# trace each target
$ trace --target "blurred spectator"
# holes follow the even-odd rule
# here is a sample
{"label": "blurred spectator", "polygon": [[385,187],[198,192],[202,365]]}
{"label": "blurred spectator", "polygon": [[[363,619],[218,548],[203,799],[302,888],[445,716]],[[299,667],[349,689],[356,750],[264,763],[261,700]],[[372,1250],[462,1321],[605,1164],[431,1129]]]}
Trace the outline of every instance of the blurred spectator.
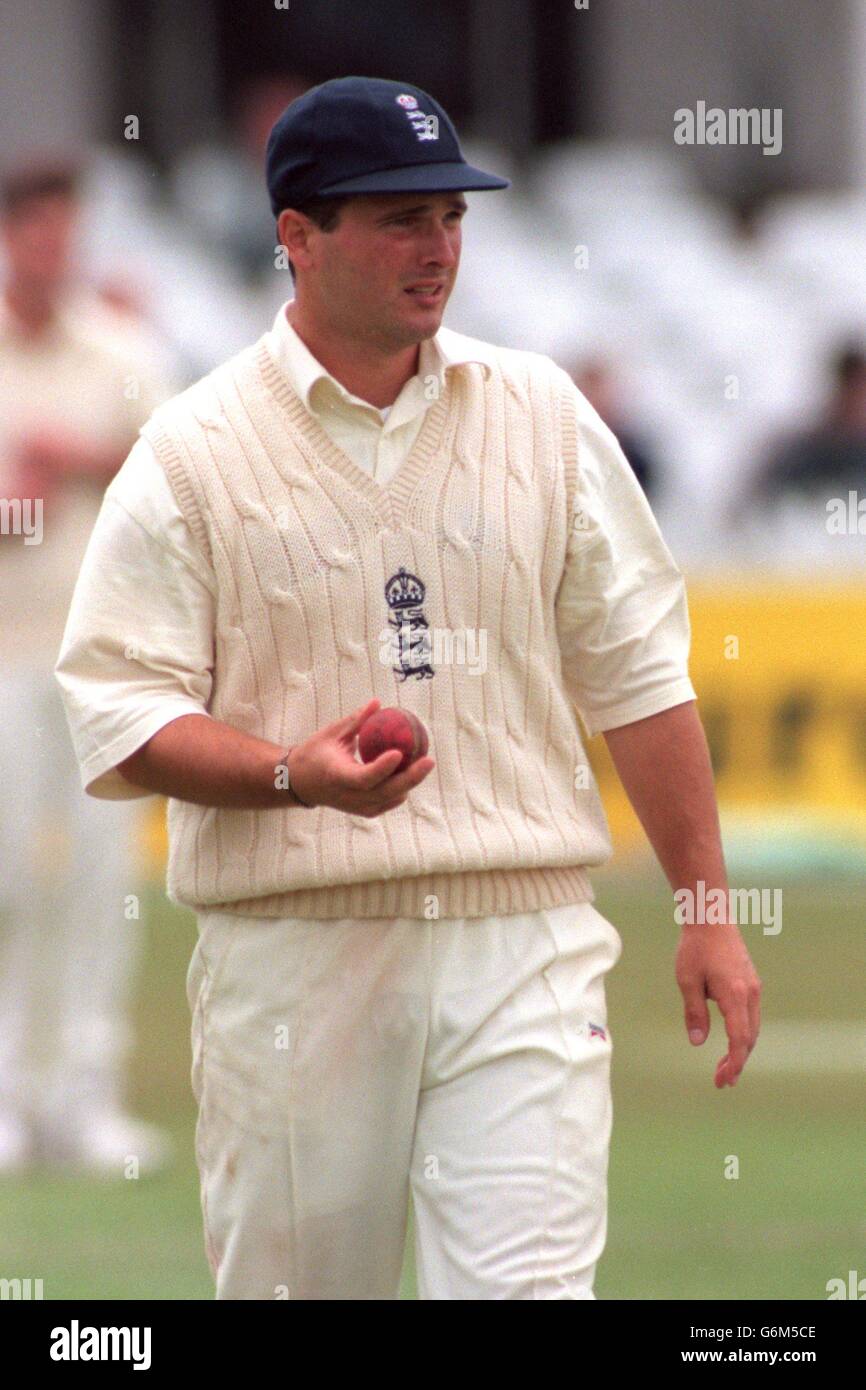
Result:
{"label": "blurred spectator", "polygon": [[846,344],[838,350],[832,362],[832,391],[823,415],[813,427],[789,437],[776,447],[750,484],[741,506],[770,502],[790,493],[813,494],[863,489],[866,485],[866,354],[860,346]]}
{"label": "blurred spectator", "polygon": [[3,859],[0,906],[0,1171],[22,1168],[41,1158],[120,1176],[131,1157],[142,1172],[161,1166],[171,1150],[165,1135],[126,1114],[121,1103],[122,1072],[130,1038],[127,1018],[131,978],[140,938],[135,803],[117,808],[84,796],[53,671],[81,560],[107,484],[132,446],[140,425],[172,388],[159,369],[157,353],[142,331],[75,281],[73,250],[79,207],[80,170],[63,162],[16,169],[0,181],[0,230],[6,273],[0,301],[0,554],[0,841]]}
{"label": "blurred spectator", "polygon": [[644,443],[621,417],[618,396],[612,372],[600,359],[581,364],[571,373],[575,383],[615,435],[633,471],[650,501],[656,497],[658,490],[658,472],[656,464]]}
{"label": "blurred spectator", "polygon": [[114,312],[127,324],[136,325],[143,323],[145,319],[145,307],[142,294],[138,286],[116,277],[110,277],[105,279],[96,287],[100,300],[107,309]]}
{"label": "blurred spectator", "polygon": [[227,255],[249,282],[274,269],[275,224],[263,187],[263,169],[266,144],[270,129],[288,105],[307,90],[310,83],[301,76],[254,78],[241,89],[235,109],[231,141],[196,147],[183,153],[173,166],[172,185],[176,204],[183,217],[207,244]]}

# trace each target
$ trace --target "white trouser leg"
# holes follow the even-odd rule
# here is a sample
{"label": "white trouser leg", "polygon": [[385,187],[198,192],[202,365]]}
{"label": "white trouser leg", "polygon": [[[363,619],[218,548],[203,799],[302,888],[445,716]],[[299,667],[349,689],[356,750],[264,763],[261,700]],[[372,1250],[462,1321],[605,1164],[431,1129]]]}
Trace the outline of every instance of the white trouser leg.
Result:
{"label": "white trouser leg", "polygon": [[34,1055],[34,1041],[40,1025],[36,1005],[46,967],[45,953],[50,923],[49,881],[38,857],[42,822],[51,790],[45,786],[43,762],[37,743],[39,683],[32,668],[21,666],[3,670],[0,674],[0,848],[2,871],[0,875],[0,1106],[30,1114],[39,1102],[41,1080]]}
{"label": "white trouser leg", "polygon": [[124,897],[140,889],[135,858],[135,835],[141,813],[139,802],[101,802],[83,793],[64,715],[60,692],[50,666],[35,663],[6,686],[9,709],[0,757],[3,780],[3,821],[8,824],[11,872],[5,884],[8,907],[0,972],[0,1084],[7,1095],[20,1098],[57,1122],[74,1122],[83,1105],[118,1104],[122,1069],[129,1043],[127,1016],[131,978],[139,950],[141,921],[124,916]]}
{"label": "white trouser leg", "polygon": [[428,925],[417,921],[315,921],[255,919],[208,913],[199,916],[199,936],[186,983],[193,1016],[193,1089],[200,1106],[196,1140],[207,1251],[219,1299],[393,1299],[397,1297],[408,1215],[408,1177],[427,1028]]}
{"label": "white trouser leg", "polygon": [[72,862],[62,884],[63,901],[57,924],[65,953],[64,968],[59,984],[58,1031],[60,1046],[54,1069],[55,1090],[74,1104],[92,1103],[95,1107],[122,1108],[124,1072],[133,1041],[129,1016],[135,970],[139,961],[143,935],[141,884],[137,848],[142,812],[142,801],[103,801],[84,795],[78,786],[70,809]]}
{"label": "white trouser leg", "polygon": [[603,978],[619,957],[622,945],[618,932],[589,903],[507,918],[442,922],[433,927],[430,1039],[423,1075],[411,1175],[416,1224],[416,1260],[420,1298],[441,1300],[592,1299],[594,1271],[606,1239],[606,1177],[612,1114],[609,1078],[611,1043],[607,1022]]}

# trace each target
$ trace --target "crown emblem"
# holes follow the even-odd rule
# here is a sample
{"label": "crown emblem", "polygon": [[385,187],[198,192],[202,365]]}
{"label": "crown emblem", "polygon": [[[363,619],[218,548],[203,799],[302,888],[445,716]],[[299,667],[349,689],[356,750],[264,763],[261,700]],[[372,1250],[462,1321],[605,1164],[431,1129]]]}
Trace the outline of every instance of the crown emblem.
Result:
{"label": "crown emblem", "polygon": [[399,664],[391,668],[402,682],[412,676],[418,679],[430,679],[435,673],[430,662],[431,654],[429,624],[422,607],[426,590],[424,582],[401,566],[397,573],[387,581],[384,593],[391,613],[387,622],[394,634],[392,644],[393,654]]}
{"label": "crown emblem", "polygon": [[423,604],[426,588],[421,580],[401,567],[396,575],[389,580],[385,587],[385,595],[389,608],[398,611],[416,607]]}

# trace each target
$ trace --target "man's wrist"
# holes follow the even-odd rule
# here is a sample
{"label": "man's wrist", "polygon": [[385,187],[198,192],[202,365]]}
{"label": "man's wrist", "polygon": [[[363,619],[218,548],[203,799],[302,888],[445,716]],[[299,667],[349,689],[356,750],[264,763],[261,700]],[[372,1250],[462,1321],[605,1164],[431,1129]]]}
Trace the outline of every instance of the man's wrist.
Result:
{"label": "man's wrist", "polygon": [[285,752],[274,768],[274,785],[291,803],[307,809],[315,809],[312,805],[301,798],[293,786],[291,781],[290,756],[294,746],[290,746]]}
{"label": "man's wrist", "polygon": [[[729,924],[729,916],[733,912],[731,892],[724,874],[715,873],[707,879],[690,877],[686,879],[683,885],[674,890],[675,920],[686,932],[690,928]],[[731,920],[736,921],[735,915]]]}

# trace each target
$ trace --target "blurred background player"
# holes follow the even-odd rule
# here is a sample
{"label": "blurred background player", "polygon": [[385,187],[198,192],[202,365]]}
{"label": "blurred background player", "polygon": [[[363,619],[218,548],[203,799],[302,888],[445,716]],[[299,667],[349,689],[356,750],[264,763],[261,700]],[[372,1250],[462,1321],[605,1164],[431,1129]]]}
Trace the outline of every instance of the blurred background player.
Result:
{"label": "blurred background player", "polygon": [[0,830],[4,868],[0,880],[0,1172],[25,1167],[39,1159],[122,1176],[127,1158],[137,1157],[141,1173],[165,1164],[171,1147],[160,1131],[125,1114],[121,1094],[122,1070],[131,1039],[127,1020],[130,986],[139,944],[136,806],[110,807],[83,795],[53,670],[78,569],[105,487],[122,462],[141,423],[170,389],[157,353],[140,327],[76,277],[74,254],[82,172],[73,163],[52,161],[15,168],[0,181],[0,229],[5,266],[0,305],[0,703]]}
{"label": "blurred background player", "polygon": [[574,367],[571,372],[574,382],[618,438],[621,447],[633,471],[651,503],[659,492],[659,471],[658,466],[641,432],[636,432],[622,411],[620,386],[610,365],[600,358],[587,361]]}
{"label": "blurred background player", "polygon": [[831,380],[829,397],[818,418],[802,430],[790,432],[778,442],[746,491],[743,506],[744,511],[756,503],[766,506],[793,492],[822,498],[864,488],[866,484],[866,353],[858,344],[848,343],[839,347],[829,363]]}
{"label": "blurred background player", "polygon": [[235,265],[251,289],[273,272],[273,227],[268,208],[261,197],[261,171],[270,129],[288,104],[310,87],[309,81],[300,75],[258,77],[243,84],[233,105],[231,127],[227,138],[220,133],[177,154],[171,173],[171,187],[180,216],[205,244],[224,253]]}

